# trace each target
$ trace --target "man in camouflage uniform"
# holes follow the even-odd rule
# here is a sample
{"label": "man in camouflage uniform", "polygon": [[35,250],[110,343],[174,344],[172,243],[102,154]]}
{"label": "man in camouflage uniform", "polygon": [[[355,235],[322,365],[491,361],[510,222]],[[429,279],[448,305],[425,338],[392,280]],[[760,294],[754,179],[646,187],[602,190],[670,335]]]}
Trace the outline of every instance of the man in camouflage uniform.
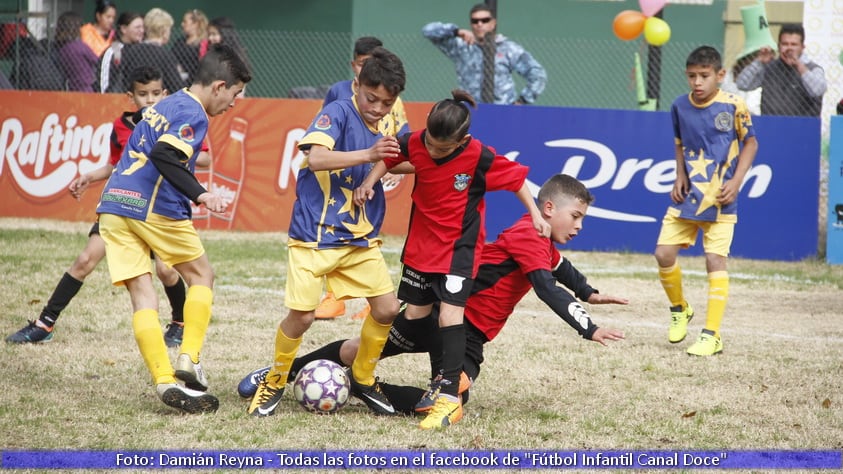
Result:
{"label": "man in camouflage uniform", "polygon": [[[433,22],[423,27],[422,34],[431,41],[447,56],[454,61],[460,87],[470,93],[482,102],[500,104],[526,104],[533,103],[544,89],[547,81],[547,75],[543,66],[528,52],[520,45],[499,34],[495,34],[496,22],[495,13],[486,4],[476,4],[470,11],[471,30],[463,29],[452,23]],[[526,79],[526,85],[520,93],[516,92],[512,75],[513,71]],[[484,70],[490,69],[494,64],[494,74],[484,74]],[[484,60],[484,55],[488,58],[494,58],[493,62]]]}

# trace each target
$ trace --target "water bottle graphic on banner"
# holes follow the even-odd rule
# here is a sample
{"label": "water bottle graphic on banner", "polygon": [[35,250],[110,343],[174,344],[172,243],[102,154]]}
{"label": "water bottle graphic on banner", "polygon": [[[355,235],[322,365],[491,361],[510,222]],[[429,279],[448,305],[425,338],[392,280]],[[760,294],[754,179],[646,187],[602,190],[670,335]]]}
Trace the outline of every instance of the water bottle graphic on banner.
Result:
{"label": "water bottle graphic on banner", "polygon": [[225,213],[210,213],[209,228],[216,229],[228,229],[232,228],[242,187],[245,170],[245,150],[244,143],[248,126],[248,122],[240,117],[234,117],[231,124],[229,140],[214,158],[213,162],[211,187],[212,191],[219,194],[230,202]]}
{"label": "water bottle graphic on banner", "polygon": [[[195,228],[207,228],[210,213],[204,205],[197,205],[191,201],[192,218]],[[205,167],[195,166],[194,175],[203,188],[210,190],[213,167],[213,162]],[[205,142],[208,146],[208,152],[212,160],[214,156],[209,138],[206,137]]]}

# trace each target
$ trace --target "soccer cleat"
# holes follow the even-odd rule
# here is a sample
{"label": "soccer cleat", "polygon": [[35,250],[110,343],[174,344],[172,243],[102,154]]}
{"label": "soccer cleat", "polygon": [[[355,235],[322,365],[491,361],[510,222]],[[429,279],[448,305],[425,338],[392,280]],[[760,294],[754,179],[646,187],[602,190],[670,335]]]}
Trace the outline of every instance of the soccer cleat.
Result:
{"label": "soccer cleat", "polygon": [[709,356],[722,353],[723,347],[721,336],[715,336],[714,332],[706,329],[703,329],[697,341],[688,348],[686,352],[690,355],[701,356]]}
{"label": "soccer cleat", "polygon": [[370,314],[371,310],[371,306],[367,303],[366,303],[363,308],[359,311],[352,315],[351,319],[354,320],[362,320],[364,319]]}
{"label": "soccer cleat", "polygon": [[[427,390],[414,408],[415,412],[420,413],[427,413],[432,409],[439,395],[442,383],[442,376],[440,375],[433,379],[430,383]],[[460,373],[460,378],[458,390],[458,394],[461,395],[467,391],[472,385],[472,380],[464,371]]]}
{"label": "soccer cleat", "polygon": [[209,385],[204,371],[199,363],[194,363],[188,354],[182,353],[177,358],[175,366],[175,377],[183,381],[186,387],[190,389],[202,392],[207,391]]}
{"label": "soccer cleat", "polygon": [[173,382],[172,384],[158,384],[156,388],[158,395],[165,404],[188,413],[195,414],[215,412],[219,406],[219,401],[215,396],[202,392],[189,389]]}
{"label": "soccer cleat", "polygon": [[238,385],[237,390],[240,397],[245,398],[253,397],[256,392],[260,383],[265,380],[266,376],[269,371],[270,367],[268,366],[253,371],[243,378]]}
{"label": "soccer cleat", "polygon": [[277,388],[270,386],[266,380],[262,380],[259,384],[256,392],[247,411],[251,416],[262,417],[273,415],[282,398],[284,391],[284,387]]}
{"label": "soccer cleat", "polygon": [[182,322],[171,321],[171,323],[167,325],[167,329],[164,335],[164,339],[167,346],[173,348],[178,347],[181,345],[183,337],[184,323]]}
{"label": "soccer cleat", "polygon": [[373,412],[377,415],[383,415],[390,416],[398,414],[384,393],[377,379],[372,385],[364,385],[357,382],[349,367],[348,372],[352,396],[353,395],[363,401],[369,408]]}
{"label": "soccer cleat", "polygon": [[327,292],[325,296],[315,311],[315,319],[332,319],[340,317],[345,314],[345,302],[337,300],[331,292]]}
{"label": "soccer cleat", "polygon": [[4,340],[8,343],[24,344],[27,343],[34,344],[51,342],[53,335],[53,328],[46,329],[38,325],[36,321],[29,321],[28,325],[15,333],[9,336]]}
{"label": "soccer cleat", "polygon": [[442,395],[437,398],[433,407],[427,416],[420,422],[419,427],[422,429],[436,429],[445,428],[461,420],[463,416],[462,400],[458,398],[456,402],[450,400],[447,396]]}
{"label": "soccer cleat", "polygon": [[687,326],[694,316],[694,312],[690,305],[686,303],[684,312],[681,305],[674,306],[670,308],[671,314],[671,320],[669,328],[669,342],[674,343],[682,342],[687,334]]}

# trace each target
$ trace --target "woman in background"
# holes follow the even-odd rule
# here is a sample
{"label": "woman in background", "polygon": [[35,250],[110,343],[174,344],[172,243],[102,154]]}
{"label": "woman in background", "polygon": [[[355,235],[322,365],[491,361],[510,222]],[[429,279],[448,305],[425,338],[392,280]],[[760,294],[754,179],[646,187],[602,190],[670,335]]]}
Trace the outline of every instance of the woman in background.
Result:
{"label": "woman in background", "polygon": [[111,0],[96,0],[95,17],[94,22],[85,24],[79,30],[81,40],[89,47],[96,57],[100,57],[115,39],[114,23],[117,13],[116,6]]}

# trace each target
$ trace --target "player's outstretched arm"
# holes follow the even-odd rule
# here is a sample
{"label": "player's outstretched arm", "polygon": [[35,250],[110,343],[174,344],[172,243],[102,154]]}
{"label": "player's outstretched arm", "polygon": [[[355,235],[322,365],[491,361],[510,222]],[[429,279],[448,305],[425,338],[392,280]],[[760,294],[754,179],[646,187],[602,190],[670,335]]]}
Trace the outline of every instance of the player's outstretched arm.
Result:
{"label": "player's outstretched arm", "polygon": [[79,200],[90,185],[96,182],[107,179],[111,174],[114,167],[110,163],[90,172],[82,175],[81,175],[72,181],[68,187],[69,191],[73,197]]}
{"label": "player's outstretched arm", "polygon": [[605,295],[597,293],[593,293],[586,301],[591,304],[618,304],[627,305],[629,302],[629,300],[625,298],[608,295]]}

